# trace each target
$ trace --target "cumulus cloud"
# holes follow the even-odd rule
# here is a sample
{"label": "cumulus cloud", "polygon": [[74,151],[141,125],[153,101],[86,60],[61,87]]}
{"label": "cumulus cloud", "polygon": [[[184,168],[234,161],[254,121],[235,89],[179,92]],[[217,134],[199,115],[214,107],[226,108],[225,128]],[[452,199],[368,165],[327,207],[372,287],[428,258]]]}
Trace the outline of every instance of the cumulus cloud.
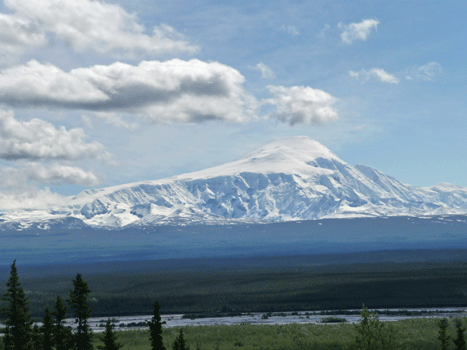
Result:
{"label": "cumulus cloud", "polygon": [[294,86],[289,88],[282,86],[273,86],[269,85],[267,88],[275,97],[263,101],[263,103],[275,105],[276,111],[268,116],[269,118],[276,119],[291,125],[300,124],[320,124],[337,119],[337,111],[331,106],[336,102],[335,98],[325,91],[303,86]]}
{"label": "cumulus cloud", "polygon": [[45,166],[39,163],[33,162],[27,165],[23,172],[29,180],[33,180],[42,184],[53,185],[70,184],[74,185],[93,186],[99,184],[99,178],[92,172],[86,171],[78,167],[65,165],[55,164],[51,166]]}
{"label": "cumulus cloud", "polygon": [[399,79],[393,75],[388,73],[382,69],[380,68],[373,68],[369,70],[368,71],[363,69],[358,72],[352,71],[349,72],[349,76],[365,81],[367,81],[373,78],[379,81],[384,83],[397,84],[399,83]]}
{"label": "cumulus cloud", "polygon": [[17,55],[23,53],[27,48],[42,47],[46,45],[48,41],[45,34],[34,24],[30,20],[19,18],[17,16],[0,13],[0,45],[1,49],[0,58],[2,60],[6,60],[8,55]]}
{"label": "cumulus cloud", "polygon": [[137,15],[126,12],[121,6],[100,1],[82,0],[4,0],[5,5],[14,11],[13,15],[0,17],[0,24],[5,23],[8,30],[0,35],[0,41],[8,39],[19,46],[44,45],[45,41],[45,35],[50,34],[59,39],[72,48],[79,51],[89,49],[104,53],[112,51],[118,51],[125,54],[132,55],[143,53],[150,54],[180,53],[182,52],[193,53],[197,51],[198,47],[189,43],[185,37],[167,24],[162,24],[153,28],[151,35],[146,34],[146,28],[138,22]]}
{"label": "cumulus cloud", "polygon": [[24,189],[30,187],[30,181],[38,183],[42,185],[59,185],[68,184],[73,185],[94,186],[99,184],[98,176],[92,172],[86,171],[79,167],[59,164],[46,165],[36,162],[28,162],[17,167],[4,166],[0,170],[1,187],[4,189]]}
{"label": "cumulus cloud", "polygon": [[57,206],[66,204],[66,198],[56,193],[51,192],[48,188],[42,189],[37,186],[48,185],[60,185],[67,184],[72,185],[93,186],[99,183],[98,176],[92,172],[86,171],[78,167],[56,164],[46,166],[36,162],[27,162],[26,164],[22,163],[17,167],[4,166],[0,168],[0,210],[10,209],[47,208],[52,205]]}
{"label": "cumulus cloud", "polygon": [[[31,209],[47,209],[51,206],[59,206],[68,204],[68,199],[65,197],[51,191],[49,188],[41,189],[35,186],[25,184],[24,186],[11,189],[0,188],[0,210]],[[0,170],[0,180],[4,181],[4,174]]]}
{"label": "cumulus cloud", "polygon": [[[0,209],[27,208],[41,208],[51,204],[60,204],[63,198],[47,189],[39,189],[45,185],[70,185],[93,186],[99,184],[99,178],[94,172],[85,170],[77,166],[68,164],[72,161],[83,159],[100,159],[113,163],[112,156],[105,150],[104,146],[97,142],[86,143],[83,130],[78,128],[68,130],[63,127],[58,128],[43,120],[35,118],[28,121],[23,121],[16,119],[12,111],[0,110],[0,159],[4,161],[0,167]],[[65,164],[56,163],[56,161],[64,162]]]}
{"label": "cumulus cloud", "polygon": [[254,68],[259,71],[261,72],[262,79],[271,79],[275,77],[275,73],[274,72],[271,68],[264,64],[265,63],[259,62]]}
{"label": "cumulus cloud", "polygon": [[338,28],[342,30],[341,37],[342,41],[347,44],[351,44],[357,40],[365,41],[373,30],[376,30],[379,23],[379,21],[372,19],[366,19],[361,22],[357,23],[351,23],[347,25],[342,23],[338,23]]}
{"label": "cumulus cloud", "polygon": [[84,131],[79,128],[67,130],[63,127],[57,128],[51,124],[41,119],[33,119],[29,121],[21,121],[16,119],[12,111],[0,110],[0,158],[6,160],[15,160],[24,159],[28,160],[51,159],[74,160],[86,158],[102,159],[107,160],[111,159],[111,155],[106,151],[104,146],[97,142],[86,143]]}
{"label": "cumulus cloud", "polygon": [[42,64],[33,60],[25,65],[9,68],[0,72],[0,102],[15,107],[31,107],[44,106],[71,109],[89,110],[97,112],[120,112],[136,114],[143,118],[156,123],[192,123],[212,120],[234,122],[243,122],[252,116],[252,98],[245,95],[242,85],[245,79],[237,70],[216,62],[206,63],[196,59],[188,61],[174,59],[166,62],[152,61],[143,61],[137,66],[118,62],[107,66],[98,65],[88,68],[80,68],[66,72],[50,64]]}
{"label": "cumulus cloud", "polygon": [[39,106],[45,104],[70,105],[74,103],[96,103],[110,99],[107,95],[96,87],[89,81],[73,73],[69,74],[50,64],[41,64],[33,59],[25,65],[13,67],[0,71],[0,101],[7,104],[18,107],[27,106]]}

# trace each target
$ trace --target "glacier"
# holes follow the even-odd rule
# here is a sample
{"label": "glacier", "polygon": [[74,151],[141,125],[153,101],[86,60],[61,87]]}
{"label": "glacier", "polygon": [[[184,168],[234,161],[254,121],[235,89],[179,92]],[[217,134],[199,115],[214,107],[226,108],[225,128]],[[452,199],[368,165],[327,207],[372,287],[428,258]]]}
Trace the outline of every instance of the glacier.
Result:
{"label": "glacier", "polygon": [[405,184],[371,167],[362,165],[352,166],[343,161],[322,144],[307,137],[301,136],[270,142],[235,161],[201,171],[179,175],[164,179],[139,182],[99,189],[91,189],[67,198],[67,205],[34,210],[14,210],[0,214],[0,229],[24,230],[32,227],[45,230],[56,224],[78,228],[85,227],[112,229],[166,225],[264,223],[336,218],[451,215],[467,213],[467,188],[444,183],[431,187],[421,187]]}

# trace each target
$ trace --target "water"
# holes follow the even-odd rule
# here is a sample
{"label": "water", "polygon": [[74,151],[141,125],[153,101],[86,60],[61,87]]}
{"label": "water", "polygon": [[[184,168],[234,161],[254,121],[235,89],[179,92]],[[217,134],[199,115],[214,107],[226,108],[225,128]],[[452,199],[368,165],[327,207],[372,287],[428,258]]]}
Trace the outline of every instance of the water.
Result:
{"label": "water", "polygon": [[[164,327],[209,326],[210,325],[237,325],[241,324],[266,325],[293,324],[291,323],[306,324],[312,323],[316,324],[329,325],[333,323],[321,323],[324,318],[331,317],[345,318],[348,323],[356,323],[360,321],[360,315],[323,315],[317,312],[310,312],[300,311],[296,312],[274,313],[266,318],[267,313],[251,313],[240,316],[218,317],[213,317],[189,319],[183,318],[183,314],[165,315],[161,315],[162,321],[166,322]],[[378,309],[376,310],[384,312],[378,316],[381,321],[395,321],[413,318],[422,318],[467,317],[467,311],[463,308],[439,308],[407,309],[403,309]],[[123,316],[121,317],[114,317],[116,330],[125,330],[144,329],[149,327],[121,327],[120,324],[128,324],[149,321],[153,316]],[[427,312],[433,312],[432,315],[417,316],[395,315],[385,315],[384,311],[404,311]],[[101,332],[105,329],[101,326],[106,323],[107,318],[92,318],[90,321],[91,328],[96,332]],[[74,319],[68,319],[69,324],[73,323]],[[359,310],[345,310],[348,311],[361,311]]]}
{"label": "water", "polygon": [[[358,323],[360,320],[360,315],[324,315],[319,313],[326,311],[315,312],[303,311],[298,312],[294,312],[274,313],[270,316],[266,317],[267,313],[250,313],[239,316],[219,317],[212,317],[189,319],[183,318],[183,314],[161,315],[162,321],[165,322],[164,327],[206,326],[213,325],[238,325],[242,324],[263,325],[300,324],[320,324],[324,326],[336,323],[322,323],[322,320],[328,317],[336,317],[346,319],[347,323]],[[369,312],[376,310],[383,312],[379,316],[380,321],[395,321],[414,318],[432,318],[467,317],[467,311],[463,308],[402,308],[400,309],[370,309]],[[147,326],[128,327],[127,325],[133,323],[147,322],[153,317],[149,315],[143,316],[117,316],[111,318],[117,331],[136,330],[148,329]],[[94,317],[89,319],[89,324],[94,333],[99,333],[103,332],[108,318],[102,317]],[[384,311],[397,311],[430,312],[434,314],[419,316],[397,315],[385,315]],[[65,324],[74,328],[75,325],[73,317],[65,320]],[[344,311],[361,311],[356,309]],[[38,326],[43,325],[39,321]],[[1,323],[0,327],[5,327]]]}

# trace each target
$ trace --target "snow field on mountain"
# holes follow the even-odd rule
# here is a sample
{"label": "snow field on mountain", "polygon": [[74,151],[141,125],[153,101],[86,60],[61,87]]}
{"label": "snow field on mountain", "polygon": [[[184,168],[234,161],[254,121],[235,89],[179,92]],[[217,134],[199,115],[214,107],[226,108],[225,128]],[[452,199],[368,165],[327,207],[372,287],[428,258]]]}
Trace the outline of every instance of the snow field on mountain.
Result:
{"label": "snow field on mountain", "polygon": [[467,213],[467,189],[449,184],[440,184],[436,186],[425,188],[404,184],[370,167],[362,165],[352,166],[341,160],[323,145],[306,137],[296,137],[288,139],[273,141],[235,161],[205,170],[179,175],[169,178],[85,191],[69,199],[68,206],[47,210],[17,211],[3,214],[4,223],[19,222],[26,227],[31,224],[66,218],[75,218],[92,227],[115,228],[130,226],[147,226],[168,224],[213,223],[226,223],[252,221],[261,222],[322,219],[327,218],[363,217],[406,215],[412,216]]}

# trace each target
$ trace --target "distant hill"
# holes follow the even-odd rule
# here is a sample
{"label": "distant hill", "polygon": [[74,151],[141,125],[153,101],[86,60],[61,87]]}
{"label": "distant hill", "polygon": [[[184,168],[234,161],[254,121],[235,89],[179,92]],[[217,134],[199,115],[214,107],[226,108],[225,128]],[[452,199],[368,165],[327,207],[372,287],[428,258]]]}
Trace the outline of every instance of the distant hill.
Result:
{"label": "distant hill", "polygon": [[114,261],[128,262],[146,260],[213,258],[238,257],[270,257],[302,255],[336,254],[377,251],[407,250],[408,256],[400,261],[412,261],[409,250],[432,249],[467,249],[467,215],[425,217],[424,218],[395,216],[391,217],[336,219],[280,222],[264,224],[210,225],[168,225],[136,227],[128,227],[117,230],[96,229],[88,227],[71,230],[63,226],[52,227],[48,230],[30,228],[22,231],[13,230],[0,232],[0,266],[9,266],[14,259],[18,259],[18,264],[75,264]]}

